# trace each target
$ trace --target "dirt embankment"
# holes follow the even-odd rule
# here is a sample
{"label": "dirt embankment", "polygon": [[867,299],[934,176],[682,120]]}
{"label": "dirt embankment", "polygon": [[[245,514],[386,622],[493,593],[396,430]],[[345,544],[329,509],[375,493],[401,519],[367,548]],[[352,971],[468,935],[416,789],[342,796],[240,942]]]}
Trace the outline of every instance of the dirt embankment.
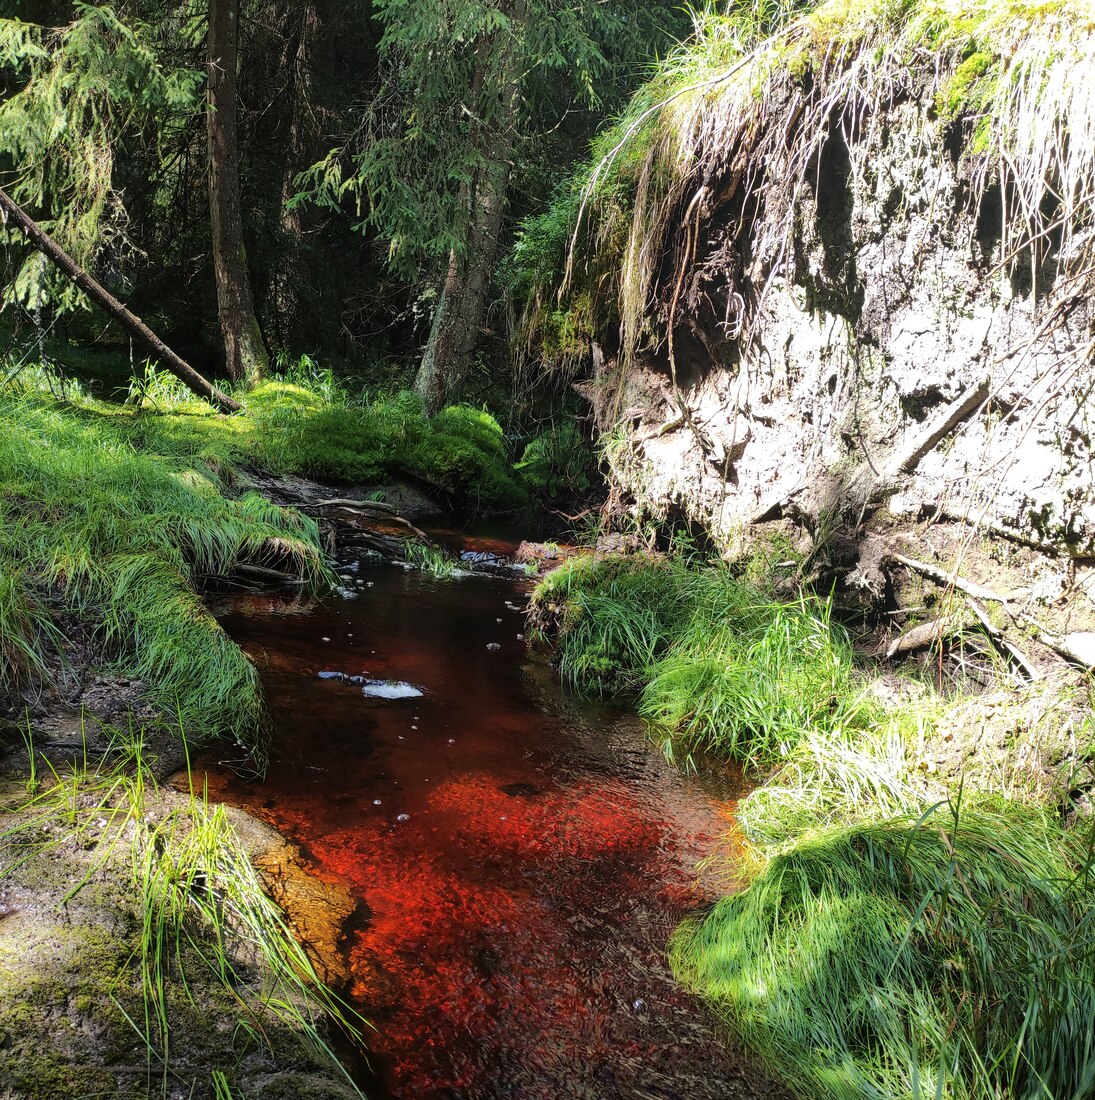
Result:
{"label": "dirt embankment", "polygon": [[[999,149],[979,152],[976,119],[939,110],[948,75],[916,68],[885,70],[885,91],[864,92],[845,71],[770,75],[758,113],[737,125],[720,104],[695,109],[693,159],[660,166],[696,165],[671,189],[650,228],[633,221],[630,251],[649,265],[642,317],[599,332],[578,388],[587,396],[606,446],[618,513],[702,528],[731,557],[759,544],[837,580],[853,602],[887,618],[883,650],[911,627],[934,622],[936,642],[968,630],[988,638],[1005,662],[1030,680],[1061,658],[1083,667],[1095,666],[1095,466],[1089,393],[1095,341],[1088,207],[1065,207],[1047,177],[1003,163]],[[1041,185],[1045,210],[1024,222],[1016,194],[1029,204]],[[1035,160],[1034,141],[1011,122],[1010,143]],[[652,181],[659,166],[657,149],[647,159]]]}

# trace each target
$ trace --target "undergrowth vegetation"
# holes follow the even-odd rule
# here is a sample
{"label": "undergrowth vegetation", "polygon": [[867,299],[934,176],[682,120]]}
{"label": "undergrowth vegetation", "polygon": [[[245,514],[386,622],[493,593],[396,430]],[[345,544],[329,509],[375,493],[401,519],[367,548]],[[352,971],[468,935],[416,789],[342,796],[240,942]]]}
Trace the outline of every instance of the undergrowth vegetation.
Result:
{"label": "undergrowth vegetation", "polygon": [[844,1100],[854,1097],[1078,1100],[1095,1089],[1095,1040],[1089,1024],[1095,1009],[1095,961],[1089,947],[1095,917],[1089,848],[1032,809],[961,809],[949,803],[918,817],[896,817],[834,829],[802,840],[774,857],[744,891],[721,900],[708,915],[686,924],[677,932],[672,954],[677,975],[719,1009],[742,1041],[775,1066],[804,1095]]}
{"label": "undergrowth vegetation", "polygon": [[[948,705],[922,684],[898,702],[889,690],[876,690],[870,670],[856,665],[848,638],[831,619],[829,603],[812,596],[780,601],[727,566],[648,556],[601,558],[590,555],[573,559],[543,579],[533,598],[533,624],[556,642],[561,673],[583,691],[631,693],[671,752],[697,750],[768,771],[768,780],[739,804],[737,817],[746,843],[748,885],[679,928],[671,952],[680,980],[714,1006],[736,1037],[804,1096],[845,1100],[864,1097],[951,1100],[1080,1100],[1095,1089],[1095,1043],[1088,1023],[1095,1008],[1095,964],[1089,946],[1095,923],[1091,826],[1065,827],[1059,803],[1016,802],[990,789],[954,788],[922,769],[921,758]],[[1062,774],[1062,800],[1071,779]]]}
{"label": "undergrowth vegetation", "polygon": [[137,451],[123,423],[85,408],[66,407],[34,391],[0,393],[0,479],[4,498],[0,511],[0,610],[6,659],[0,674],[0,687],[9,695],[50,673],[62,681],[68,673],[67,652],[85,631],[123,674],[143,680],[151,702],[204,734],[247,738],[255,733],[263,709],[256,670],[203,606],[196,591],[212,578],[229,576],[240,562],[272,565],[294,573],[310,586],[325,584],[328,575],[314,521],[249,493],[229,500],[214,470],[173,456]]}
{"label": "undergrowth vegetation", "polygon": [[292,575],[314,590],[331,582],[315,521],[238,488],[240,464],[250,462],[272,471],[361,484],[409,473],[451,499],[495,509],[522,506],[527,496],[508,461],[502,429],[486,411],[452,406],[428,421],[414,395],[352,399],[327,373],[301,368],[291,378],[267,383],[248,394],[248,411],[236,417],[223,417],[189,394],[172,378],[149,370],[124,406],[95,400],[74,384],[36,368],[22,368],[0,392],[0,602],[0,691],[19,712],[18,697],[46,681],[62,684],[70,677],[70,653],[84,645],[112,662],[117,674],[141,680],[150,703],[201,737],[229,737],[253,746],[264,714],[257,671],[204,607],[198,593],[212,582],[231,577],[239,566],[258,565]]}
{"label": "undergrowth vegetation", "polygon": [[246,415],[226,418],[184,390],[174,378],[151,370],[133,391],[133,401],[145,414],[134,418],[132,427],[138,444],[154,451],[196,458],[224,468],[250,461],[271,472],[299,475],[337,484],[368,484],[407,476],[444,495],[447,502],[493,511],[513,511],[527,504],[526,494],[510,463],[502,429],[490,412],[468,406],[449,406],[430,419],[424,415],[420,399],[409,390],[386,395],[353,390],[305,359],[276,379],[269,380],[241,395],[246,404]]}
{"label": "undergrowth vegetation", "polygon": [[831,622],[829,604],[804,594],[796,603],[779,602],[723,567],[697,566],[671,558],[597,558],[582,555],[547,576],[534,596],[534,617],[556,637],[561,675],[580,688],[608,694],[637,693],[640,711],[666,733],[666,752],[704,750],[760,767],[780,760],[812,730],[852,729],[865,723],[868,709],[854,683],[850,644],[840,628]]}

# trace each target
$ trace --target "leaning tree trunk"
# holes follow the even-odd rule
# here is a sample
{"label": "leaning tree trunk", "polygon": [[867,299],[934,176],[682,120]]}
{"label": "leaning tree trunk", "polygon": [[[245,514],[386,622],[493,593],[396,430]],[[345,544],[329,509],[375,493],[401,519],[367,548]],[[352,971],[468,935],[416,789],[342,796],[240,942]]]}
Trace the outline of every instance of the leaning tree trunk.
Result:
{"label": "leaning tree trunk", "polygon": [[242,233],[237,134],[237,66],[239,23],[238,16],[239,0],[209,0],[208,49],[207,121],[209,154],[209,182],[213,256],[220,322],[229,376],[255,384],[268,369],[268,357],[255,312]]}
{"label": "leaning tree trunk", "polygon": [[186,384],[192,390],[226,413],[239,411],[241,406],[202,376],[171,349],[134,314],[112,295],[85,270],[8,196],[6,192],[0,189],[0,221],[6,226],[9,218],[23,233],[34,247],[49,259],[81,290],[97,303],[129,333],[150,347],[164,367]]}

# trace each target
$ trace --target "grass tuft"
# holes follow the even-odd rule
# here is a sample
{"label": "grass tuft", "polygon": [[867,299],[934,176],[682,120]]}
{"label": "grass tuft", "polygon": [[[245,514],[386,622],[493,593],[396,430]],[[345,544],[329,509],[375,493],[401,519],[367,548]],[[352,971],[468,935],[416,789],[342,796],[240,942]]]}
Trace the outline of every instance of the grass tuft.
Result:
{"label": "grass tuft", "polygon": [[[0,842],[0,879],[70,843],[90,853],[84,878],[72,884],[63,901],[71,902],[95,876],[129,875],[128,890],[134,906],[137,932],[132,957],[120,965],[113,1004],[145,1044],[150,1074],[162,1072],[165,1086],[173,1072],[175,1013],[187,1004],[188,1027],[205,1002],[193,992],[201,979],[222,987],[238,1015],[240,1034],[268,1044],[272,1021],[284,1025],[276,1034],[293,1036],[320,1064],[334,1067],[361,1096],[326,1040],[332,1020],[359,1043],[364,1021],[321,982],[307,949],[297,941],[284,913],[271,899],[221,806],[211,806],[204,793],[178,799],[156,792],[144,769],[139,741],[115,733],[111,767],[94,771],[78,760],[62,773],[53,772],[52,781],[10,818]],[[128,982],[132,964],[139,970],[141,1013],[126,1010]],[[213,1069],[225,1089],[229,1087],[229,1071]]]}
{"label": "grass tuft", "polygon": [[1,393],[0,476],[5,502],[0,518],[0,612],[6,671],[0,681],[9,693],[47,675],[47,656],[57,660],[65,647],[62,625],[79,620],[120,672],[143,681],[148,699],[201,734],[247,740],[256,735],[263,708],[257,673],[248,659],[226,636],[195,593],[210,581],[231,576],[238,564],[275,562],[315,588],[329,582],[315,522],[252,495],[229,500],[216,476],[181,459],[135,450],[114,416],[60,404],[35,392],[21,394]]}
{"label": "grass tuft", "polygon": [[685,984],[717,1007],[740,1041],[755,1050],[804,1095],[841,1100],[864,1096],[988,1100],[1088,1096],[1095,1085],[1095,1042],[1089,1024],[1095,1009],[1095,960],[1089,948],[1095,910],[1083,845],[1046,816],[1019,807],[964,809],[948,803],[924,814],[842,827],[802,841],[770,861],[748,887],[679,929],[671,949],[674,968]]}
{"label": "grass tuft", "polygon": [[851,648],[841,629],[831,623],[828,603],[803,594],[795,604],[775,601],[722,566],[694,565],[676,560],[643,558],[597,559],[588,556],[573,559],[545,578],[534,595],[533,618],[556,635],[561,674],[579,689],[603,694],[638,693],[640,712],[665,733],[666,752],[706,750],[761,768],[783,759],[810,731],[847,730],[864,724],[868,713],[854,684]]}

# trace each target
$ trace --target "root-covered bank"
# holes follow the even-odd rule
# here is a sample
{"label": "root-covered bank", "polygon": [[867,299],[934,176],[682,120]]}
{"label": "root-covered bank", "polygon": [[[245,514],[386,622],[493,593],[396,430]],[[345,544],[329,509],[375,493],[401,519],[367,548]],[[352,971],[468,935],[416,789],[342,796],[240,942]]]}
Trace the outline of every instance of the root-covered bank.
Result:
{"label": "root-covered bank", "polygon": [[[914,531],[911,557],[954,567],[956,545],[989,537],[1028,556],[1017,567],[1048,583],[1087,579],[1095,542],[1088,393],[1092,360],[1094,134],[1090,99],[1095,52],[1090,6],[1081,4],[831,2],[802,14],[705,16],[694,40],[664,65],[548,216],[527,223],[516,253],[535,285],[527,324],[532,354],[551,367],[570,370],[592,404],[616,487],[642,513],[698,522],[726,548],[766,526],[788,526],[796,542],[832,551],[848,572],[867,532]],[[923,520],[950,521],[957,533],[938,552],[914,530]],[[1001,581],[1004,592],[1024,586],[1018,572]],[[867,586],[881,597],[884,579],[872,572]]]}

